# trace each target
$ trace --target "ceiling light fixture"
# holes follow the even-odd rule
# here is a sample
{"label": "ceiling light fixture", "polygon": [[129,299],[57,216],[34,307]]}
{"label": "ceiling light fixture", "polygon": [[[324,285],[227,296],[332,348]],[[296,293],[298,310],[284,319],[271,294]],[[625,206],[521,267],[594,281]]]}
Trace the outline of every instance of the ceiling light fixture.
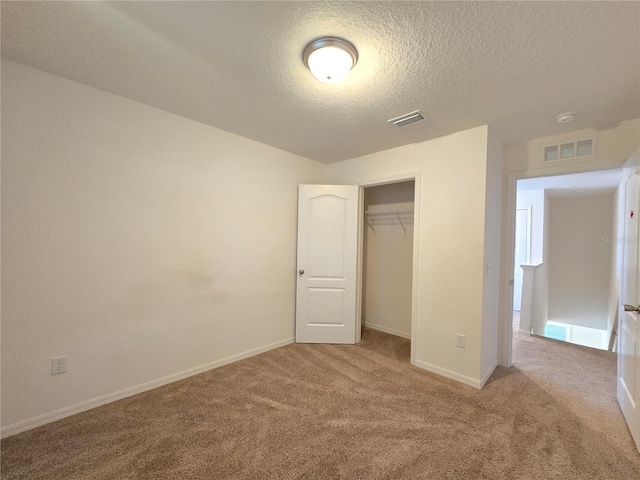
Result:
{"label": "ceiling light fixture", "polygon": [[576,113],[569,113],[571,112],[567,113],[561,114],[556,117],[557,122],[560,123],[566,123],[571,121],[576,117]]}
{"label": "ceiling light fixture", "polygon": [[352,44],[344,40],[333,37],[323,37],[313,41],[306,46],[303,53],[303,60],[305,64],[316,78],[321,81],[327,83],[336,83],[344,79],[353,67],[357,63],[358,57],[357,51]]}

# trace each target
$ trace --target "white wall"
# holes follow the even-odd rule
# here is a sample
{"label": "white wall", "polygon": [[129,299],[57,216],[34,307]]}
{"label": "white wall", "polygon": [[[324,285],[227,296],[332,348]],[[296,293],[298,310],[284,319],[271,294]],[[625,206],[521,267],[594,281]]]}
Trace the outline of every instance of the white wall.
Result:
{"label": "white wall", "polygon": [[[406,232],[396,220],[395,225],[387,224],[378,224],[364,229],[363,306],[363,322],[366,326],[410,339],[411,331],[412,284],[413,258],[413,245],[414,223],[405,221]],[[364,211],[377,212],[398,209],[413,209],[415,182],[411,181],[364,188]]]}
{"label": "white wall", "polygon": [[611,244],[603,240],[607,238],[613,238],[614,192],[592,193],[587,192],[580,194],[549,195],[549,295],[548,320],[552,321],[602,330],[606,330],[609,313],[609,299],[612,265],[613,261]]}
{"label": "white wall", "polygon": [[[559,135],[505,145],[503,149],[503,178],[501,262],[500,315],[500,330],[499,359],[501,365],[509,366],[511,361],[511,346],[512,288],[509,281],[512,277],[514,244],[516,179],[617,168],[622,166],[640,144],[640,119],[633,119],[598,129],[593,128],[569,132]],[[597,136],[597,151],[594,157],[577,160],[555,162],[551,165],[543,161],[541,153],[544,146],[582,138],[588,138]]]}
{"label": "white wall", "polygon": [[[423,142],[409,145],[329,165],[328,183],[351,184],[368,184],[418,173],[419,177],[416,205],[419,210],[419,224],[418,258],[417,275],[413,278],[417,285],[417,328],[414,340],[415,364],[478,387],[486,372],[482,372],[482,356],[491,357],[491,352],[482,352],[483,321],[497,321],[484,317],[485,235],[485,206],[487,182],[487,161],[488,127],[484,126]],[[466,334],[466,349],[456,348],[456,334]],[[490,264],[489,269],[499,267]]]}
{"label": "white wall", "polygon": [[[297,186],[301,183],[322,183],[325,165],[168,113],[14,63],[2,62],[2,433],[16,431],[128,393],[162,383],[236,357],[292,341],[294,333]],[[51,357],[68,355],[68,373],[51,377]]]}

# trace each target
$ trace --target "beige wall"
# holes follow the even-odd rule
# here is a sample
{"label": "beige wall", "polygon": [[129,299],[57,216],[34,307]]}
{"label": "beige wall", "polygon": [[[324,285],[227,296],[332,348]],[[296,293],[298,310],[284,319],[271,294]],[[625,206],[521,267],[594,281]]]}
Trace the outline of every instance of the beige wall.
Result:
{"label": "beige wall", "polygon": [[[2,63],[2,420],[3,432],[24,428],[204,369],[243,355],[292,341],[294,333],[297,186],[301,183],[322,183],[324,165],[199,123],[10,62]],[[68,374],[51,376],[51,357],[68,355]]]}
{"label": "beige wall", "polygon": [[602,330],[606,330],[609,313],[609,300],[612,265],[613,261],[611,244],[603,240],[607,238],[614,238],[614,191],[609,190],[604,193],[592,194],[588,193],[576,194],[549,195],[549,295],[548,320]]}
{"label": "beige wall", "polygon": [[[373,225],[373,229],[365,226],[364,233],[363,302],[363,324],[382,331],[410,338],[411,331],[412,281],[413,259],[413,244],[414,224],[405,220],[404,228],[396,221],[394,225],[388,223]],[[415,183],[411,181],[364,188],[364,211],[377,212],[398,209],[413,209]]]}
{"label": "beige wall", "polygon": [[[417,249],[418,263],[414,278],[417,289],[417,314],[414,344],[415,364],[430,370],[479,387],[486,372],[482,372],[482,357],[492,357],[491,352],[483,352],[483,320],[497,321],[484,316],[485,237],[485,205],[487,182],[488,126],[483,126],[421,143],[417,143],[329,165],[328,182],[342,184],[366,184],[419,174],[416,203],[419,212],[418,227],[419,243],[413,247]],[[456,348],[456,334],[466,335],[466,349]],[[497,271],[498,265],[489,264],[489,270]]]}

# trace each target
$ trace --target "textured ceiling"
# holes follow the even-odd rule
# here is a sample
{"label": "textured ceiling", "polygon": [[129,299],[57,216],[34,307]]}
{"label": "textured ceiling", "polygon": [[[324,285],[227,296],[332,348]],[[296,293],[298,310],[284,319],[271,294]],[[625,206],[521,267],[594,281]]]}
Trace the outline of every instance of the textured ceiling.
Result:
{"label": "textured ceiling", "polygon": [[[640,116],[640,2],[219,2],[6,2],[2,2],[2,53],[4,57],[326,163],[342,160],[486,124],[493,125],[506,143],[609,124]],[[316,81],[300,60],[307,42],[323,34],[348,38],[359,51],[359,62],[344,82],[332,85]],[[428,119],[401,129],[388,125],[386,120],[419,108]],[[571,124],[557,125],[555,115],[568,111],[575,111],[579,117]]]}

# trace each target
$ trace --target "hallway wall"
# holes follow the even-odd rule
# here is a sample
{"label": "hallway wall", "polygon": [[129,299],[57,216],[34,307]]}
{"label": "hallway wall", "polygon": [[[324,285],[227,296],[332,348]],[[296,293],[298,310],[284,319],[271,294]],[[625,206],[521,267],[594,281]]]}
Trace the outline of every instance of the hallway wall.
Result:
{"label": "hallway wall", "polygon": [[604,240],[614,237],[614,189],[609,189],[604,192],[575,194],[569,193],[555,194],[549,191],[549,298],[549,321],[552,321],[602,330],[606,330],[609,311],[609,299],[612,265],[612,244]]}

